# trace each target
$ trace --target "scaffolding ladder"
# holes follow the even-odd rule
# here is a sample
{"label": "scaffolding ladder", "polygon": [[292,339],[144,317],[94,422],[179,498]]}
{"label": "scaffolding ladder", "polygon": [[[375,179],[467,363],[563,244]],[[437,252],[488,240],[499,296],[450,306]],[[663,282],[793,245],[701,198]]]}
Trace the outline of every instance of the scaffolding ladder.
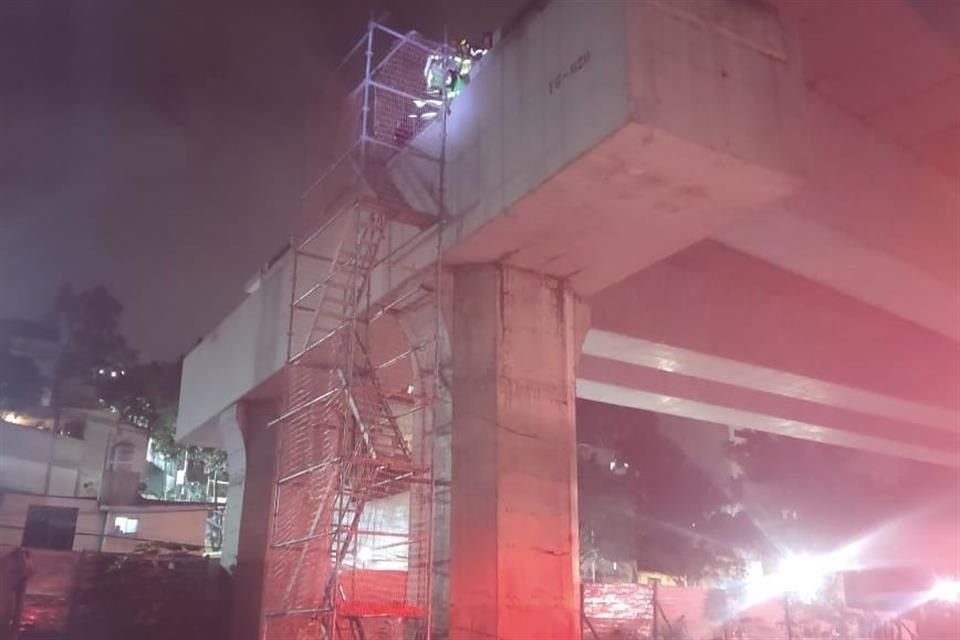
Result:
{"label": "scaffolding ladder", "polygon": [[[411,142],[429,124],[401,122],[406,132],[401,142],[392,126],[421,87],[423,60],[441,50],[414,34],[400,34],[372,21],[364,38],[351,53],[364,52],[364,81],[350,96],[361,106],[356,114],[360,135],[333,166],[308,188],[305,200],[320,210],[323,222],[292,246],[293,267],[288,335],[288,363],[285,369],[285,402],[281,415],[268,424],[277,433],[274,503],[264,591],[263,640],[299,638],[361,640],[372,637],[429,640],[433,484],[430,430],[439,395],[440,193],[432,193],[433,211],[412,208],[390,173],[406,156],[415,157],[420,167],[435,165],[440,177],[433,184],[442,185],[442,143],[440,157],[432,157]],[[392,224],[428,236],[432,229],[436,246],[430,265],[373,301],[372,284],[376,270],[390,264],[394,253],[387,238]],[[386,362],[376,362],[370,353],[369,327],[386,315],[428,310],[435,318],[432,334]],[[408,358],[417,373],[403,399],[409,405],[398,411],[396,399],[383,389],[380,371]],[[319,206],[308,198],[318,193],[324,201]],[[378,47],[377,36],[387,39],[387,47]],[[445,116],[432,125],[445,128]]]}

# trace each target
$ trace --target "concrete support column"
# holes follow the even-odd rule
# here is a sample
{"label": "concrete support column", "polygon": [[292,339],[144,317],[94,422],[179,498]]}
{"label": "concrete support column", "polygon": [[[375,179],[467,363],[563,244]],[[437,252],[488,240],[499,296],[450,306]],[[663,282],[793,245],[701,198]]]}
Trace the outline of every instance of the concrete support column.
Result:
{"label": "concrete support column", "polygon": [[229,479],[221,545],[221,565],[228,571],[232,573],[236,565],[239,540],[246,471],[246,452],[238,415],[238,406],[234,404],[222,413],[217,419],[217,425],[223,450],[226,454]]}
{"label": "concrete support column", "polygon": [[450,640],[569,640],[580,638],[575,411],[575,365],[580,346],[577,302],[562,281],[499,265],[466,266],[455,272],[453,323],[453,410],[451,555],[450,564]]}
{"label": "concrete support column", "polygon": [[265,563],[274,493],[274,471],[276,447],[276,429],[267,429],[266,424],[278,414],[278,405],[275,401],[244,401],[237,413],[244,441],[246,462],[235,569],[234,570],[231,630],[230,640],[257,640],[262,603]]}

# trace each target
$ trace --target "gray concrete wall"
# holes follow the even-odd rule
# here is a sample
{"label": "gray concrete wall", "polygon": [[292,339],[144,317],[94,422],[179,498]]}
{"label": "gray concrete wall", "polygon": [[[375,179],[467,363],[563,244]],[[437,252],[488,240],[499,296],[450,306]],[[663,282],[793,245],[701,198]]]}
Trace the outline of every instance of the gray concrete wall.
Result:
{"label": "gray concrete wall", "polygon": [[[447,125],[446,211],[460,220],[450,228],[444,244],[449,247],[498,215],[627,122],[630,113],[625,32],[626,5],[622,3],[551,2],[514,27],[479,64],[469,85],[452,103]],[[424,193],[438,194],[438,172],[430,170],[430,163],[405,157],[394,163],[397,185],[411,203],[430,210]],[[415,142],[434,156],[440,155],[440,124],[423,133]]]}
{"label": "gray concrete wall", "polygon": [[796,55],[790,56],[776,8],[769,3],[738,0],[650,0],[629,4],[628,30],[631,103],[633,121],[751,163],[792,174],[798,173],[798,164],[792,144],[792,130],[799,129],[805,92]]}
{"label": "gray concrete wall", "polygon": [[277,406],[271,402],[245,402],[241,407],[240,420],[246,452],[246,465],[240,528],[234,572],[234,588],[233,611],[231,618],[231,640],[256,640],[258,636],[261,608],[265,556],[272,519],[274,462],[276,443],[276,430],[267,429],[265,424],[277,414]]}
{"label": "gray concrete wall", "polygon": [[238,406],[233,405],[221,414],[217,420],[223,450],[227,456],[229,480],[223,525],[223,534],[221,552],[221,566],[232,572],[236,565],[242,519],[242,512],[245,489],[247,455],[241,427]]}
{"label": "gray concrete wall", "polygon": [[447,210],[454,216],[470,216],[462,234],[499,214],[626,122],[629,108],[624,3],[552,2],[528,21],[506,35],[481,65],[476,78],[454,102],[448,122],[448,159]]}
{"label": "gray concrete wall", "polygon": [[177,429],[177,440],[212,446],[221,446],[215,427],[197,433],[199,428],[279,370],[286,363],[293,261],[289,253],[260,278],[259,287],[252,293],[187,355],[183,367]]}

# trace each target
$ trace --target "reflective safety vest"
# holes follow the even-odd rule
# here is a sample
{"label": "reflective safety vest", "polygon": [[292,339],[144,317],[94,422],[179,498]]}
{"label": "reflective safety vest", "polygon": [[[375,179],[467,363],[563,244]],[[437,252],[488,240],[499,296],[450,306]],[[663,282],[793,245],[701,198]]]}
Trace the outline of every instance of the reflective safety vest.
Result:
{"label": "reflective safety vest", "polygon": [[438,96],[446,88],[448,100],[460,93],[468,82],[474,60],[472,56],[453,55],[448,57],[440,54],[431,54],[427,59],[424,69],[424,76],[427,94],[431,96]]}
{"label": "reflective safety vest", "polygon": [[454,56],[451,60],[451,67],[450,78],[448,88],[448,97],[453,98],[461,92],[469,81],[470,73],[472,69],[473,59],[468,57]]}

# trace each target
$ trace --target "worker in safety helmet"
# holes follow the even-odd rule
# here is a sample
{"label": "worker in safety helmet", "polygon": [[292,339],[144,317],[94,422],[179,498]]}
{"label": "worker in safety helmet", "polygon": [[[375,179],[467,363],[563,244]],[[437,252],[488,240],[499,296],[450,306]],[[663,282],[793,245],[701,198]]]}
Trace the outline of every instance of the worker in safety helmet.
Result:
{"label": "worker in safety helmet", "polygon": [[451,48],[453,52],[449,59],[448,97],[452,98],[457,96],[469,82],[473,64],[484,52],[473,48],[467,38],[462,38],[452,43]]}
{"label": "worker in safety helmet", "polygon": [[413,101],[416,111],[407,116],[412,119],[429,120],[436,118],[439,114],[445,97],[448,101],[459,91],[458,86],[460,82],[459,75],[462,66],[459,55],[449,55],[445,52],[439,51],[428,56],[423,71],[426,88],[424,97]]}
{"label": "worker in safety helmet", "polygon": [[[449,53],[440,52],[432,54],[426,60],[424,71],[426,87],[426,96],[422,99],[413,100],[417,111],[408,117],[424,120],[433,119],[439,114],[445,96],[448,101],[457,96],[469,82],[473,64],[487,52],[488,48],[474,48],[465,37],[451,43]],[[485,37],[485,43],[489,38]]]}

